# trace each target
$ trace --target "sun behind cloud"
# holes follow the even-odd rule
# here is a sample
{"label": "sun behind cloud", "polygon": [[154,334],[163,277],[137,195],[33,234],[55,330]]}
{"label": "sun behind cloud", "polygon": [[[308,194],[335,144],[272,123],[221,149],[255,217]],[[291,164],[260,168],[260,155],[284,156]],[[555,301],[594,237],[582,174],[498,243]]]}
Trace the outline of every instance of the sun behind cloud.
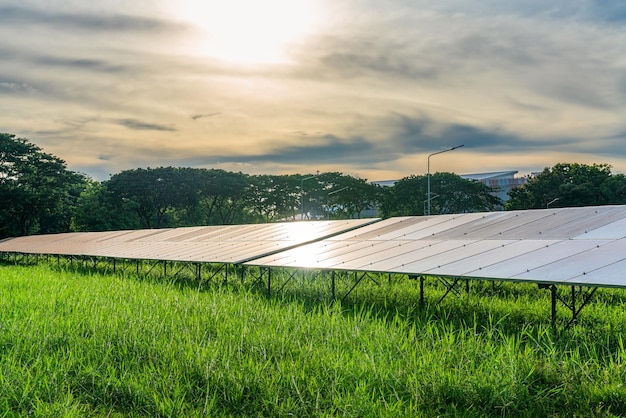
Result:
{"label": "sun behind cloud", "polygon": [[199,36],[193,39],[190,48],[195,55],[205,56],[238,64],[267,64],[288,62],[288,47],[303,40],[306,36],[314,33],[321,20],[319,9],[314,0],[231,0],[223,1],[183,0],[177,7],[178,18],[191,24],[198,30]]}

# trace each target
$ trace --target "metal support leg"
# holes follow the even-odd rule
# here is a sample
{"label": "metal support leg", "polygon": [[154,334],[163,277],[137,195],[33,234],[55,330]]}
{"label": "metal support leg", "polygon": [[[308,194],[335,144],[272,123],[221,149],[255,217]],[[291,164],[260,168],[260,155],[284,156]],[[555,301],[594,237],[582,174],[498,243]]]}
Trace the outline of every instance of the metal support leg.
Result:
{"label": "metal support leg", "polygon": [[576,293],[575,286],[571,286],[571,309],[573,314],[572,317],[572,321],[574,321],[576,316]]}
{"label": "metal support leg", "polygon": [[369,273],[365,272],[359,277],[357,272],[355,272],[355,282],[354,284],[347,293],[343,296],[342,301],[343,302],[351,293],[357,286],[362,280],[364,278],[369,275],[367,274]]}
{"label": "metal support leg", "polygon": [[552,326],[553,332],[556,332],[556,319],[557,311],[556,307],[557,301],[557,290],[556,285],[552,285],[550,286],[551,294],[551,306]]}
{"label": "metal support leg", "polygon": [[576,287],[572,286],[572,306],[570,307],[572,314],[572,319],[568,322],[567,326],[569,326],[578,320],[578,316],[583,308],[589,303],[594,295],[598,288],[596,287],[592,288],[588,293],[584,294],[581,287],[578,292],[582,295],[582,300],[577,309],[575,303],[575,288]]}
{"label": "metal support leg", "polygon": [[333,270],[331,274],[331,295],[333,302],[335,299],[335,271]]}
{"label": "metal support leg", "polygon": [[456,294],[459,296],[461,295],[459,291],[456,287],[460,279],[456,279],[451,282],[449,282],[444,278],[439,277],[439,281],[445,285],[447,289],[443,296],[441,297],[437,303],[438,304],[439,304],[452,292]]}
{"label": "metal support leg", "polygon": [[424,306],[424,283],[425,279],[424,276],[420,276],[419,278],[420,282],[420,305],[423,306]]}

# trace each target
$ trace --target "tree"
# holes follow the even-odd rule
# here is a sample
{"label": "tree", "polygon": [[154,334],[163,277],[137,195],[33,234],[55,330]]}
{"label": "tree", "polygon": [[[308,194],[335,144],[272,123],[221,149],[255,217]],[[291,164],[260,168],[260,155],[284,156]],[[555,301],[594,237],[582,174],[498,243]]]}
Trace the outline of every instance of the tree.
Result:
{"label": "tree", "polygon": [[300,181],[298,185],[301,195],[300,209],[304,218],[310,217],[315,218],[358,218],[364,210],[374,208],[379,200],[378,186],[369,183],[365,180],[338,172],[326,172],[321,174],[311,175],[299,175]]}
{"label": "tree", "polygon": [[200,204],[199,208],[203,216],[202,222],[208,225],[221,224],[221,225],[230,224],[244,220],[244,209],[246,192],[250,183],[250,179],[245,174],[229,172],[217,169],[211,169],[207,170],[200,170],[198,174],[199,178],[198,184],[200,188]]}
{"label": "tree", "polygon": [[161,167],[154,168],[126,170],[112,176],[104,185],[111,194],[111,198],[120,206],[124,206],[135,211],[143,228],[159,228],[175,226],[176,211],[197,205],[199,197],[197,186],[194,182],[194,169],[188,168]]}
{"label": "tree", "polygon": [[288,219],[294,219],[299,203],[299,195],[297,187],[299,176],[295,175],[258,175],[250,177],[250,183],[247,191],[246,206],[256,221],[265,222]]}
{"label": "tree", "polygon": [[[443,214],[488,211],[494,210],[502,204],[501,200],[493,194],[493,189],[477,181],[465,179],[452,173],[436,173],[431,176],[431,214]],[[429,179],[425,176],[417,176],[413,175],[402,179],[383,191],[381,210],[384,217],[399,216],[414,216],[427,214],[427,184]]]}
{"label": "tree", "polygon": [[323,191],[325,195],[325,209],[329,218],[342,218],[346,219],[355,218],[360,218],[363,211],[375,208],[380,200],[380,190],[379,186],[369,183],[364,179],[359,178],[335,172],[324,176],[323,180],[325,184]]}
{"label": "tree", "polygon": [[601,193],[604,197],[606,204],[617,205],[626,204],[626,176],[623,174],[613,174],[600,185]]}
{"label": "tree", "polygon": [[574,163],[560,163],[550,168],[546,168],[538,175],[529,179],[523,186],[512,190],[509,194],[510,198],[505,207],[506,210],[546,208],[550,203],[550,207],[569,207],[626,203],[626,178],[622,175],[612,176],[610,164],[596,164],[590,165]]}
{"label": "tree", "polygon": [[65,161],[44,151],[24,138],[16,138],[14,134],[0,133],[0,237],[44,233],[66,232],[70,230],[71,222],[77,198],[85,187],[86,179],[84,175],[67,170]]}
{"label": "tree", "polygon": [[138,217],[131,205],[120,205],[116,200],[112,198],[105,184],[99,182],[94,180],[89,180],[85,188],[77,200],[76,209],[72,219],[72,231],[103,231],[116,230],[139,229],[141,224]]}
{"label": "tree", "polygon": [[424,199],[426,199],[427,187],[427,180],[426,176],[420,176],[413,175],[403,178],[398,181],[392,186],[383,189],[381,208],[382,216],[386,218],[394,216],[410,216],[425,215]]}

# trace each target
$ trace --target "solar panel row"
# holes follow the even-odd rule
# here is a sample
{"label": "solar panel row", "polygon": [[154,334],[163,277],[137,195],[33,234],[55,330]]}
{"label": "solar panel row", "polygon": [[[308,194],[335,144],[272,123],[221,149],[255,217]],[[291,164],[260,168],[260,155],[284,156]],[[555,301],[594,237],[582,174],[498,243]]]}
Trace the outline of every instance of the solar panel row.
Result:
{"label": "solar panel row", "polygon": [[13,238],[0,241],[0,252],[97,256],[120,258],[243,264],[267,267],[302,268],[408,274],[592,286],[626,287],[626,279],[621,275],[626,269],[626,206],[590,207],[462,214],[425,217],[401,217],[382,220],[377,219],[177,228],[152,230],[74,233]]}
{"label": "solar panel row", "polygon": [[593,207],[484,213],[389,219],[303,247],[252,260],[249,264],[262,266],[362,271],[455,277],[593,286],[626,287],[626,280],[622,273],[626,268],[626,206],[603,206]]}
{"label": "solar panel row", "polygon": [[33,254],[48,254],[158,260],[239,264],[251,259],[266,255],[344,232],[376,221],[377,219],[302,222],[244,225],[192,227],[165,229],[156,229],[106,232],[89,232],[43,235],[12,238],[0,241],[0,252],[15,252]]}

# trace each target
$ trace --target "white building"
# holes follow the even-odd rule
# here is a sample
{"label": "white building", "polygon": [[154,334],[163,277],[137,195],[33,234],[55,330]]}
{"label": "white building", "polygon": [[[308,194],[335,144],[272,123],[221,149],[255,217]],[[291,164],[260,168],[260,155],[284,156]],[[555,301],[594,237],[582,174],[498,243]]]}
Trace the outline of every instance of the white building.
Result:
{"label": "white building", "polygon": [[508,192],[515,188],[520,187],[526,183],[528,177],[514,177],[519,171],[503,171],[499,172],[494,172],[460,175],[463,178],[478,181],[496,190],[495,195],[505,202],[509,199]]}

